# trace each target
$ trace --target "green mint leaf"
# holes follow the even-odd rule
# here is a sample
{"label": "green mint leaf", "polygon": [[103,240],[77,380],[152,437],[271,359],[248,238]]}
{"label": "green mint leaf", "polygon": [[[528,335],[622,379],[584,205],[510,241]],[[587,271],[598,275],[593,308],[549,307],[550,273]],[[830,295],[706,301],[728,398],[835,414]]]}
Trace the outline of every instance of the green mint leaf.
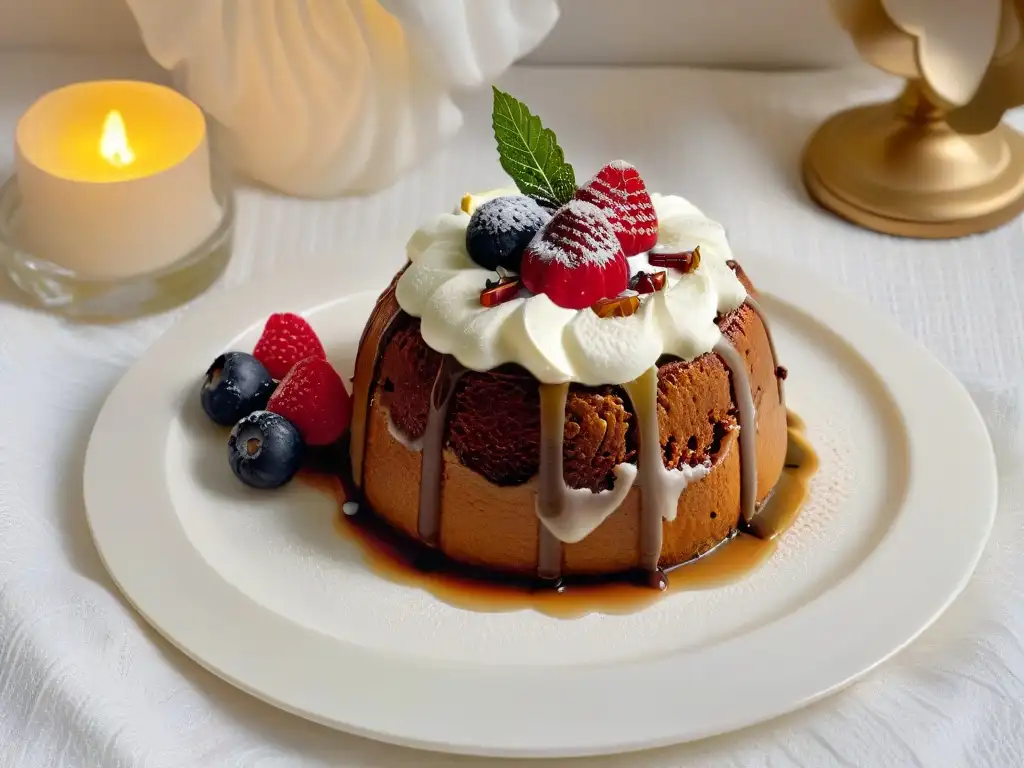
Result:
{"label": "green mint leaf", "polygon": [[564,155],[553,131],[543,127],[540,118],[532,114],[523,103],[494,87],[492,123],[502,167],[514,181],[522,193],[547,200],[557,205],[566,204],[573,196],[577,189],[573,167],[565,162]]}

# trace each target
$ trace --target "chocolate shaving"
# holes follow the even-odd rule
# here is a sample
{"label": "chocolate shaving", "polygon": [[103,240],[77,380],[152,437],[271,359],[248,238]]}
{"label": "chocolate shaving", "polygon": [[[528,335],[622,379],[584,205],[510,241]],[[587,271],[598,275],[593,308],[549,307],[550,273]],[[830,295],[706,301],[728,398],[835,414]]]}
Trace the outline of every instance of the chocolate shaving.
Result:
{"label": "chocolate shaving", "polygon": [[655,251],[651,251],[648,255],[648,261],[652,266],[670,268],[675,269],[684,273],[689,273],[697,269],[700,263],[700,247],[698,246],[691,251],[683,251],[676,253],[659,253]]}
{"label": "chocolate shaving", "polygon": [[640,305],[640,300],[638,295],[625,295],[600,300],[591,306],[592,310],[601,318],[616,317],[627,317],[632,315],[636,312]]}
{"label": "chocolate shaving", "polygon": [[775,370],[775,374],[777,378],[783,381],[787,379],[788,375],[788,369],[783,366],[777,366]]}
{"label": "chocolate shaving", "polygon": [[480,295],[481,306],[490,307],[496,306],[516,298],[519,294],[521,282],[516,278],[501,274],[498,281],[486,280],[485,288]]}
{"label": "chocolate shaving", "polygon": [[498,280],[493,280],[489,279],[485,281],[485,289],[492,289],[504,285],[512,283],[518,283],[519,281],[517,276],[508,272],[499,266],[497,269]]}
{"label": "chocolate shaving", "polygon": [[664,289],[667,281],[667,272],[663,270],[655,272],[639,272],[630,280],[630,288],[641,294],[650,294]]}

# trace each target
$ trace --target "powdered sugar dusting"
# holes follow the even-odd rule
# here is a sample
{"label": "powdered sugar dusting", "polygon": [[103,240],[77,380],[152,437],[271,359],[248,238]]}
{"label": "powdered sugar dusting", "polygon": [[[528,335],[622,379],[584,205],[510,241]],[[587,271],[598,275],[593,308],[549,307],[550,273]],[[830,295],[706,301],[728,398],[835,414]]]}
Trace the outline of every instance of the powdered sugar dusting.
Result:
{"label": "powdered sugar dusting", "polygon": [[617,160],[606,165],[589,181],[577,191],[575,198],[591,202],[606,211],[627,256],[647,249],[657,240],[658,220],[645,185],[636,169],[626,161]]}
{"label": "powdered sugar dusting", "polygon": [[565,204],[539,232],[528,248],[532,256],[545,263],[556,262],[570,269],[588,264],[604,266],[621,257],[621,247],[612,225],[604,211],[592,203],[583,200],[575,199]]}
{"label": "powdered sugar dusting", "polygon": [[534,199],[521,195],[510,195],[487,201],[478,207],[475,214],[486,231],[496,234],[502,234],[541,227],[551,216]]}
{"label": "powdered sugar dusting", "polygon": [[[537,237],[531,244],[543,253],[525,252],[520,276],[527,287],[526,276],[536,264],[536,289],[497,307],[480,306],[480,291],[493,274],[472,261],[466,249],[464,233],[471,217],[442,215],[413,238],[420,250],[398,282],[396,297],[404,312],[422,319],[422,333],[427,343],[439,353],[450,354],[472,370],[489,370],[510,362],[523,366],[543,383],[577,382],[588,386],[634,380],[666,353],[687,361],[711,350],[721,337],[715,318],[736,308],[746,299],[746,290],[727,263],[733,256],[721,225],[707,218],[697,207],[681,197],[649,194],[660,225],[656,241],[631,258],[621,251],[606,265],[565,266],[566,261],[575,265],[576,253],[554,253]],[[626,317],[601,318],[590,308],[599,298],[615,296],[628,287],[629,272],[651,271],[646,252],[659,241],[666,249],[685,250],[701,246],[701,267],[688,274],[669,269],[664,288],[643,298],[637,311]],[[606,258],[614,246],[605,226],[596,225],[603,237],[568,230],[573,248]],[[580,226],[583,221],[607,223],[584,201],[577,201],[563,211]],[[590,291],[599,294],[592,298],[578,295]],[[553,218],[545,230],[555,229]],[[619,266],[624,280],[618,285]]]}

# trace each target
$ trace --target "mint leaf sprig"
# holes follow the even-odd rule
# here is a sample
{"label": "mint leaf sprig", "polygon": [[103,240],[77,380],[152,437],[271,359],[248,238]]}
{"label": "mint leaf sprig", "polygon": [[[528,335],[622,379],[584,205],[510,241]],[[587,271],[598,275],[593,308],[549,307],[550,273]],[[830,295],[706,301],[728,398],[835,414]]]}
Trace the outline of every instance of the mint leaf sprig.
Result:
{"label": "mint leaf sprig", "polygon": [[525,104],[493,86],[493,103],[492,124],[502,167],[514,181],[523,194],[542,199],[559,206],[571,200],[577,189],[574,170],[564,159],[564,154],[553,131],[544,127],[539,117],[532,114]]}

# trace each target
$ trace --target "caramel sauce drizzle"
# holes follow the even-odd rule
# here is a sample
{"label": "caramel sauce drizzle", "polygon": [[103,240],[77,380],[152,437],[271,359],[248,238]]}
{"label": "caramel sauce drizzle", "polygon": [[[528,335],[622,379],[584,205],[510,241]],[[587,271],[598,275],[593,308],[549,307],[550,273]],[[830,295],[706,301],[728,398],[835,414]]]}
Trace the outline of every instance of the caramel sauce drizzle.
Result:
{"label": "caramel sauce drizzle", "polygon": [[433,384],[421,456],[421,473],[418,520],[418,530],[421,540],[431,546],[437,546],[440,527],[441,503],[441,487],[444,463],[444,441],[448,420],[448,409],[458,381],[467,371],[452,355],[444,355]]}
{"label": "caramel sauce drizzle", "polygon": [[541,431],[537,501],[537,514],[540,524],[538,550],[538,576],[543,579],[557,579],[561,576],[562,542],[572,543],[581,540],[618,508],[633,485],[635,472],[631,467],[625,472],[617,472],[613,489],[595,493],[587,489],[571,489],[564,480],[563,458],[566,402],[569,389],[569,383],[541,384],[540,389]]}
{"label": "caramel sauce drizzle", "polygon": [[[343,503],[357,497],[345,478],[303,470],[302,478],[330,494],[340,508],[335,520],[339,535],[356,544],[368,567],[384,579],[428,592],[445,603],[463,609],[484,612],[532,610],[554,618],[571,619],[593,613],[625,615],[646,608],[665,594],[649,587],[663,574],[659,570],[638,581],[636,573],[622,573],[601,577],[575,576],[568,580],[543,581],[524,576],[488,571],[445,558],[441,552],[390,527],[383,519],[369,512],[349,516],[339,512]],[[719,588],[751,575],[770,559],[778,548],[779,538],[797,519],[819,461],[803,433],[803,424],[795,414],[788,413],[789,440],[783,473],[772,495],[760,505],[752,533],[738,531],[731,538],[701,551],[700,556],[666,570],[671,579],[666,593]],[[344,465],[345,455],[325,459],[324,470]]]}
{"label": "caramel sauce drizzle", "polygon": [[379,376],[381,360],[381,351],[401,310],[395,294],[398,280],[405,271],[404,267],[395,277],[375,305],[360,340],[353,375],[353,391],[365,390],[366,397],[354,403],[350,431],[350,444],[352,475],[355,484],[361,489],[363,484],[363,462],[368,434],[367,423],[368,415]]}
{"label": "caramel sauce drizzle", "polygon": [[752,391],[744,359],[724,335],[716,344],[713,351],[722,359],[730,373],[732,381],[733,399],[736,404],[738,413],[741,483],[741,517],[748,524],[754,519],[757,490],[757,454],[756,433],[757,423]]}
{"label": "caramel sauce drizzle", "polygon": [[[662,520],[675,520],[680,496],[692,480],[703,478],[709,471],[704,465],[670,470],[664,466],[658,418],[658,368],[656,364],[635,380],[624,385],[637,416],[639,436],[638,476],[641,492],[641,509],[639,546],[639,567],[646,572],[657,572],[662,548]],[[660,577],[657,586],[662,587]]]}
{"label": "caramel sauce drizzle", "polygon": [[[641,518],[638,563],[653,586],[663,590],[668,584],[659,562],[662,545],[662,521],[674,519],[680,497],[690,482],[707,474],[707,467],[667,469],[663,462],[657,413],[658,371],[657,364],[635,380],[623,385],[629,394],[639,422],[640,450],[637,465],[641,494]],[[573,506],[587,504],[590,513],[608,515],[609,492],[577,496],[564,483],[562,457],[568,384],[541,385],[541,455],[537,510],[539,519],[537,576],[561,589],[562,543],[546,524]],[[430,547],[438,546],[445,439],[451,398],[466,369],[450,355],[444,355],[433,385],[422,452],[418,523],[419,538]],[[724,335],[713,349],[729,370],[738,415],[741,482],[741,512],[743,521],[762,537],[779,528],[779,523],[757,514],[756,410],[744,359]],[[351,465],[356,485],[361,489],[367,436],[367,417],[379,373],[383,343],[401,310],[394,295],[400,272],[377,304],[361,339],[353,379],[369,375],[366,398],[354,408],[351,431]],[[616,314],[635,311],[640,299],[634,296],[606,300],[600,311]],[[746,302],[761,320],[769,342],[774,367],[778,363],[769,324],[756,301],[748,296]],[[629,488],[614,494],[616,508]],[[782,379],[777,376],[781,399],[783,395]]]}
{"label": "caramel sauce drizzle", "polygon": [[778,358],[774,341],[769,322],[759,304],[749,293],[744,303],[748,306],[756,313],[760,320],[765,331],[769,345],[770,351],[775,368],[781,405],[785,406],[784,380],[786,377],[785,369],[778,366]]}
{"label": "caramel sauce drizzle", "polygon": [[541,425],[539,479],[537,507],[539,523],[537,576],[543,580],[559,580],[561,576],[563,544],[545,525],[543,518],[557,514],[564,483],[563,470],[563,451],[566,401],[569,388],[568,383],[549,385],[540,384],[540,421]]}

